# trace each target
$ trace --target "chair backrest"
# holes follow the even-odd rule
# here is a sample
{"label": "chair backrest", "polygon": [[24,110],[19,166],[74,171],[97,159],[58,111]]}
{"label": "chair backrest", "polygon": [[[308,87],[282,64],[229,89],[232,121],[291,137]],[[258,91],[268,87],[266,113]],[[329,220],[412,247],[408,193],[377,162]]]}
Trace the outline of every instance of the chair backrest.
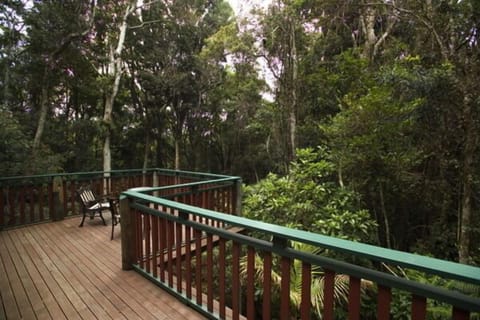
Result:
{"label": "chair backrest", "polygon": [[78,191],[78,195],[83,205],[87,206],[93,202],[97,202],[97,200],[92,190],[88,188],[83,188],[79,190]]}

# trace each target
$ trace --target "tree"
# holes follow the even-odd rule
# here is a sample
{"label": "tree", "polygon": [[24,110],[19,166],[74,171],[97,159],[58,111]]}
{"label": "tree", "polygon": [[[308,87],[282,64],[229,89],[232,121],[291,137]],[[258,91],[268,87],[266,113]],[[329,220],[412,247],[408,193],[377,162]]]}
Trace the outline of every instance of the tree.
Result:
{"label": "tree", "polygon": [[[42,3],[36,2],[31,10],[25,18],[26,23],[30,26],[27,31],[29,35],[29,42],[28,47],[29,53],[32,58],[32,68],[39,72],[38,76],[33,83],[40,82],[39,92],[37,93],[38,119],[38,123],[32,145],[32,163],[34,164],[37,159],[50,105],[50,92],[58,83],[59,78],[58,75],[68,62],[64,60],[64,53],[71,49],[72,43],[80,41],[87,35],[90,30],[93,18],[93,9],[88,1],[61,4],[54,1],[47,1]],[[77,44],[74,49],[79,49]]]}

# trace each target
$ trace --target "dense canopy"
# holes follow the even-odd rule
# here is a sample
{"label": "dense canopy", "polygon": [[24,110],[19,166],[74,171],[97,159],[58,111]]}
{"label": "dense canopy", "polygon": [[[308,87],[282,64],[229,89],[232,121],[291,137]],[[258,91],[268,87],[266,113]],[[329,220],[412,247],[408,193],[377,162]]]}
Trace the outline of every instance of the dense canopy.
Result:
{"label": "dense canopy", "polygon": [[[0,176],[149,167],[163,167],[240,175],[248,185],[267,178],[249,192],[258,197],[246,200],[255,208],[254,217],[268,216],[272,199],[257,204],[259,196],[274,197],[286,203],[276,211],[291,214],[296,225],[305,219],[323,233],[320,222],[336,216],[351,216],[352,230],[372,225],[366,218],[375,221],[375,236],[370,240],[392,248],[419,252],[465,263],[480,263],[480,150],[480,100],[478,86],[480,70],[480,3],[473,0],[384,0],[380,1],[350,0],[277,0],[265,10],[258,9],[237,18],[226,1],[47,0],[43,1],[8,0],[0,4]],[[285,199],[291,191],[296,193],[294,198]]]}

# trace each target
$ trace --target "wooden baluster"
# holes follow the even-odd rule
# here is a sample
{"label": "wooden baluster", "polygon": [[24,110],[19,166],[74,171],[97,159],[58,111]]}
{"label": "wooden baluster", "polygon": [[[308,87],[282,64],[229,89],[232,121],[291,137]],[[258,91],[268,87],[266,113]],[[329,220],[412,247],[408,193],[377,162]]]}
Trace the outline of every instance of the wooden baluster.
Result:
{"label": "wooden baluster", "polygon": [[163,255],[163,251],[159,253],[158,244],[159,246],[159,222],[159,217],[155,216],[152,216],[152,256],[153,264],[152,269],[153,277],[157,278],[158,276],[158,259],[160,255]]}
{"label": "wooden baluster", "polygon": [[390,306],[392,297],[391,293],[391,289],[388,287],[383,286],[379,285],[378,288],[378,294],[377,315],[377,319],[382,320],[386,320],[390,319]]}
{"label": "wooden baluster", "polygon": [[311,264],[304,262],[302,264],[302,280],[301,303],[301,319],[304,320],[310,319],[311,305]]}
{"label": "wooden baluster", "polygon": [[161,282],[165,282],[165,262],[167,243],[167,223],[166,219],[162,218],[161,218],[159,222],[160,226],[159,243],[159,253],[160,251],[159,260],[159,266],[158,264],[160,274],[160,278]]}
{"label": "wooden baluster", "polygon": [[361,280],[358,278],[351,276],[350,275],[349,288],[349,298],[348,311],[349,315],[348,319],[351,320],[360,320],[360,307],[361,289],[360,291]]}
{"label": "wooden baluster", "polygon": [[73,182],[71,182],[70,185],[70,196],[69,200],[71,204],[71,207],[72,215],[76,215],[77,211],[76,202],[76,184]]}
{"label": "wooden baluster", "polygon": [[226,273],[226,264],[225,260],[226,242],[225,238],[220,238],[219,243],[219,285],[219,315],[221,319],[225,319],[226,313],[225,315],[226,301],[225,297],[226,293],[225,289],[226,285],[226,279],[225,281]]}
{"label": "wooden baluster", "polygon": [[61,199],[63,206],[63,213],[64,217],[68,215],[68,204],[67,187],[66,180],[62,179],[62,199]]}
{"label": "wooden baluster", "polygon": [[239,264],[240,256],[240,244],[235,242],[233,243],[232,270],[233,276],[232,291],[232,316],[233,320],[239,320],[240,310],[240,291],[241,291],[239,274],[240,274]]}
{"label": "wooden baluster", "polygon": [[209,312],[213,312],[213,238],[212,234],[208,234],[207,237],[207,309]]}
{"label": "wooden baluster", "polygon": [[[182,244],[183,240],[182,231],[182,224],[177,222],[175,222],[176,228],[176,247],[175,251],[176,272],[177,290],[178,292],[182,292]],[[178,214],[182,216],[182,213]]]}
{"label": "wooden baluster", "polygon": [[325,269],[324,274],[324,302],[323,319],[326,320],[333,320],[334,312],[334,290],[335,274],[333,271]]}
{"label": "wooden baluster", "polygon": [[285,320],[290,319],[290,268],[291,260],[286,257],[281,257],[281,291],[280,314],[280,319]]}
{"label": "wooden baluster", "polygon": [[452,320],[469,320],[470,318],[470,312],[454,307],[453,306],[452,315]]}
{"label": "wooden baluster", "polygon": [[167,220],[167,230],[168,228],[167,235],[167,265],[168,279],[168,283],[169,287],[173,287],[173,250],[175,238],[174,231],[174,225],[173,221]]}
{"label": "wooden baluster", "polygon": [[145,271],[148,273],[152,272],[151,271],[152,258],[151,245],[151,234],[150,223],[151,215],[149,214],[144,214],[144,218],[143,221],[144,223],[143,227],[144,235],[145,252],[144,254],[146,266],[145,264]]}
{"label": "wooden baluster", "polygon": [[254,300],[255,296],[255,281],[254,277],[255,271],[255,251],[253,247],[249,246],[247,250],[247,295],[246,299],[247,303],[247,319],[255,319],[255,304]]}
{"label": "wooden baluster", "polygon": [[415,295],[413,295],[412,300],[412,320],[424,320],[426,317],[426,298]]}
{"label": "wooden baluster", "polygon": [[[24,220],[26,219],[25,206],[25,200],[26,202],[25,195],[25,188],[23,185],[20,190],[20,194],[19,198],[20,204],[20,212],[21,218],[22,216]],[[30,222],[34,222],[33,221],[30,216]]]}
{"label": "wooden baluster", "polygon": [[49,183],[47,187],[48,199],[49,217],[51,221],[57,221],[58,219],[58,217],[56,215],[55,205],[54,198],[53,181],[50,183]]}
{"label": "wooden baluster", "polygon": [[196,301],[197,305],[202,305],[202,259],[201,252],[202,254],[201,241],[201,237],[202,235],[200,230],[195,230],[195,250],[196,264],[195,269],[196,291]]}
{"label": "wooden baluster", "polygon": [[136,244],[137,260],[139,265],[143,270],[144,266],[144,262],[143,255],[144,257],[143,248],[143,229],[142,231],[143,225],[143,215],[137,210],[135,210],[135,215],[136,237]]}
{"label": "wooden baluster", "polygon": [[43,205],[43,185],[39,185],[38,188],[38,205],[39,215],[39,219],[34,220],[36,221],[42,221],[44,220]]}
{"label": "wooden baluster", "polygon": [[272,263],[272,256],[270,252],[266,252],[264,256],[264,268],[263,291],[263,320],[271,320],[271,293],[272,281],[271,277]]}
{"label": "wooden baluster", "polygon": [[3,188],[0,188],[0,231],[2,230],[5,225],[5,218],[4,218],[6,214],[4,210],[5,206],[4,196],[4,192],[5,192]]}

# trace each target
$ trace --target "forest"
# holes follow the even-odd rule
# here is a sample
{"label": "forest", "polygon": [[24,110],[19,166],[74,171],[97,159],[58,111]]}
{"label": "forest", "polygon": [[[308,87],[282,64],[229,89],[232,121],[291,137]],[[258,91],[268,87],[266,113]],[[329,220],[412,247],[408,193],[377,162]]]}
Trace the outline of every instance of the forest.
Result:
{"label": "forest", "polygon": [[480,122],[479,76],[480,72],[480,1],[470,0],[273,0],[266,8],[252,6],[252,10],[237,17],[227,1],[187,0],[168,1],[106,0],[5,0],[0,5],[0,176],[156,167],[238,175],[245,184],[244,214],[248,217],[340,237],[474,265],[480,264]]}

